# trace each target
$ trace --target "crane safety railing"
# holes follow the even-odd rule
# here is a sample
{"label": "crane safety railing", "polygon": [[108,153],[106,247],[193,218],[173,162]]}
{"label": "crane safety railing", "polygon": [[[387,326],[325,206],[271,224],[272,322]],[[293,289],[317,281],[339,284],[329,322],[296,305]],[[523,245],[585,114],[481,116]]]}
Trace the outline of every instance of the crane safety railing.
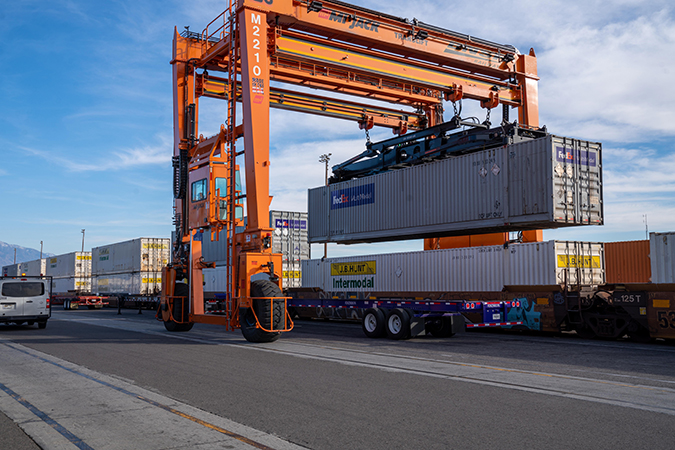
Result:
{"label": "crane safety railing", "polygon": [[[240,304],[245,303],[253,305],[253,301],[256,300],[269,301],[270,320],[269,323],[262,323],[253,307],[250,308],[256,321],[256,326],[266,332],[285,332],[290,331],[294,328],[294,324],[288,311],[287,302],[292,297],[241,297],[237,303]],[[280,302],[283,300],[284,319],[283,328],[274,326],[274,302]]]}

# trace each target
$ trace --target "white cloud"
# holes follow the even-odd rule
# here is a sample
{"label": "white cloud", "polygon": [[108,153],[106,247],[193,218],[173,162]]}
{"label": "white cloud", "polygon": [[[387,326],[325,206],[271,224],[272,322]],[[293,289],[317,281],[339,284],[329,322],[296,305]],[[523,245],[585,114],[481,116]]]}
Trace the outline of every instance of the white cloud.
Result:
{"label": "white cloud", "polygon": [[172,145],[167,135],[157,135],[160,144],[111,151],[110,156],[106,155],[83,162],[72,156],[68,157],[61,156],[56,150],[44,150],[21,146],[17,147],[29,154],[39,157],[51,163],[59,165],[72,172],[98,172],[123,170],[138,166],[157,165],[165,165],[171,160],[172,150]]}

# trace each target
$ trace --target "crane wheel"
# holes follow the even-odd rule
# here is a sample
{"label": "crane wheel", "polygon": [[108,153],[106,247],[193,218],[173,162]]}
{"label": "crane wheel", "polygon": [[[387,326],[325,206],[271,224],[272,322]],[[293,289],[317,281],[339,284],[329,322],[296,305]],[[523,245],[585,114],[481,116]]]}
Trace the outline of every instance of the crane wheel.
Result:
{"label": "crane wheel", "polygon": [[[184,323],[180,323],[170,319],[170,320],[164,322],[165,330],[172,332],[182,332],[191,330],[194,324],[193,322]],[[189,286],[184,283],[176,283],[174,290],[174,296],[181,297],[187,297],[189,294]],[[174,317],[183,320],[183,302],[174,300],[172,310],[172,317]],[[187,311],[184,312],[187,316]]]}
{"label": "crane wheel", "polygon": [[[255,312],[255,317],[251,308],[240,308],[240,324],[243,336],[247,341],[257,343],[273,342],[278,339],[281,333],[264,331],[256,326],[256,316],[258,317],[258,321],[268,329],[271,323],[274,329],[284,329],[285,314],[283,301],[273,301],[273,307],[269,300],[253,300],[253,308]],[[257,280],[251,283],[250,293],[251,297],[282,297],[282,291],[276,284],[268,280]]]}

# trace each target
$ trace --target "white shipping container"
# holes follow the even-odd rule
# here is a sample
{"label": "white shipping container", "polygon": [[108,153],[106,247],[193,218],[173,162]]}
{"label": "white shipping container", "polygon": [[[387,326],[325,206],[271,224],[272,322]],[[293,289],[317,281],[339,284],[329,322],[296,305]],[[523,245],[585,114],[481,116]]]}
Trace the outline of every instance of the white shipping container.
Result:
{"label": "white shipping container", "polygon": [[2,276],[18,276],[20,273],[19,264],[12,264],[10,265],[6,265],[2,267]]}
{"label": "white shipping container", "polygon": [[92,250],[92,274],[106,274],[161,271],[168,263],[170,254],[170,242],[168,238],[140,238],[94,248]]}
{"label": "white shipping container", "polygon": [[91,273],[91,252],[72,252],[65,254],[59,255],[52,257],[46,259],[46,275],[54,277],[88,277]]}
{"label": "white shipping container", "polygon": [[19,274],[24,274],[31,276],[40,276],[47,275],[47,264],[48,258],[44,258],[22,263],[20,265],[20,270]]}
{"label": "white shipping container", "polygon": [[91,280],[92,292],[100,294],[118,294],[141,295],[157,295],[161,293],[161,271],[157,272],[142,272],[93,275]]}
{"label": "white shipping container", "polygon": [[41,276],[46,274],[46,263],[47,259],[43,258],[43,259],[3,266],[2,271],[2,276],[19,276],[23,275],[28,276]]}
{"label": "white shipping container", "polygon": [[660,284],[665,283],[675,283],[675,232],[657,233],[650,233],[650,253],[651,275],[651,282]]}
{"label": "white shipping container", "polygon": [[500,232],[584,225],[602,225],[604,220],[602,191],[601,144],[550,135],[543,138],[458,156],[311,189],[308,194],[309,238],[310,243],[331,242],[346,243],[369,242],[478,233]]}
{"label": "white shipping container", "polygon": [[52,294],[65,294],[70,292],[83,293],[91,293],[91,277],[72,277],[52,278]]}
{"label": "white shipping container", "polygon": [[537,243],[514,244],[506,248],[502,246],[490,246],[337,258],[303,261],[302,266],[302,287],[316,287],[328,292],[340,293],[349,292],[476,292],[501,291],[505,285],[572,285],[597,286],[605,282],[603,244],[571,241],[549,241]]}
{"label": "white shipping container", "polygon": [[311,258],[311,247],[308,241],[308,217],[307,213],[299,212],[275,211],[270,211],[270,225],[274,230],[272,242],[272,253],[281,253],[283,262],[297,262]]}
{"label": "white shipping container", "polygon": [[282,288],[284,289],[298,287],[302,287],[302,261],[283,261],[282,264],[283,273],[282,274]]}

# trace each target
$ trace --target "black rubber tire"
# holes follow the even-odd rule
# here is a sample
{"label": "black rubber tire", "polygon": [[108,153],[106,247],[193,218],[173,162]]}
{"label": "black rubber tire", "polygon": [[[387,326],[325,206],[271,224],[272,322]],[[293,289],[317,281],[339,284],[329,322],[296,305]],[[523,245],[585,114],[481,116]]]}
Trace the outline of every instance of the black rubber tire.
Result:
{"label": "black rubber tire", "polygon": [[[173,320],[164,321],[165,330],[172,332],[183,332],[190,331],[194,325],[194,322],[183,323],[179,323]],[[181,297],[188,297],[189,293],[189,286],[184,283],[175,283],[174,296]],[[172,316],[181,320],[183,320],[183,302],[179,301],[174,301],[173,304]]]}
{"label": "black rubber tire", "polygon": [[65,299],[63,304],[64,310],[69,310],[70,308],[70,301],[69,299]]}
{"label": "black rubber tire", "polygon": [[[268,327],[270,323],[275,330],[284,328],[285,320],[284,301],[274,301],[272,307],[269,301],[263,300],[253,300],[253,308],[259,321],[263,326]],[[281,332],[268,332],[256,327],[256,321],[253,312],[248,308],[240,308],[240,323],[242,334],[247,341],[257,343],[274,342],[281,336]],[[250,293],[251,297],[283,297],[282,292],[278,285],[269,280],[257,280],[251,283],[251,288]]]}
{"label": "black rubber tire", "polygon": [[47,325],[47,321],[42,321],[44,322],[38,322],[38,328],[41,329],[45,329]]}
{"label": "black rubber tire", "polygon": [[378,308],[368,308],[364,313],[362,321],[362,329],[365,335],[370,338],[380,338],[386,336],[386,318],[384,312]]}
{"label": "black rubber tire", "polygon": [[397,340],[408,339],[410,336],[410,316],[403,308],[395,308],[388,312],[386,319],[386,332],[388,338]]}
{"label": "black rubber tire", "polygon": [[443,338],[452,337],[455,333],[452,332],[452,319],[449,317],[438,317],[440,318],[429,319],[425,324],[425,330],[430,334],[435,337],[439,338]]}
{"label": "black rubber tire", "polygon": [[87,307],[90,311],[91,310],[95,309],[95,306],[93,305],[87,305]]}

